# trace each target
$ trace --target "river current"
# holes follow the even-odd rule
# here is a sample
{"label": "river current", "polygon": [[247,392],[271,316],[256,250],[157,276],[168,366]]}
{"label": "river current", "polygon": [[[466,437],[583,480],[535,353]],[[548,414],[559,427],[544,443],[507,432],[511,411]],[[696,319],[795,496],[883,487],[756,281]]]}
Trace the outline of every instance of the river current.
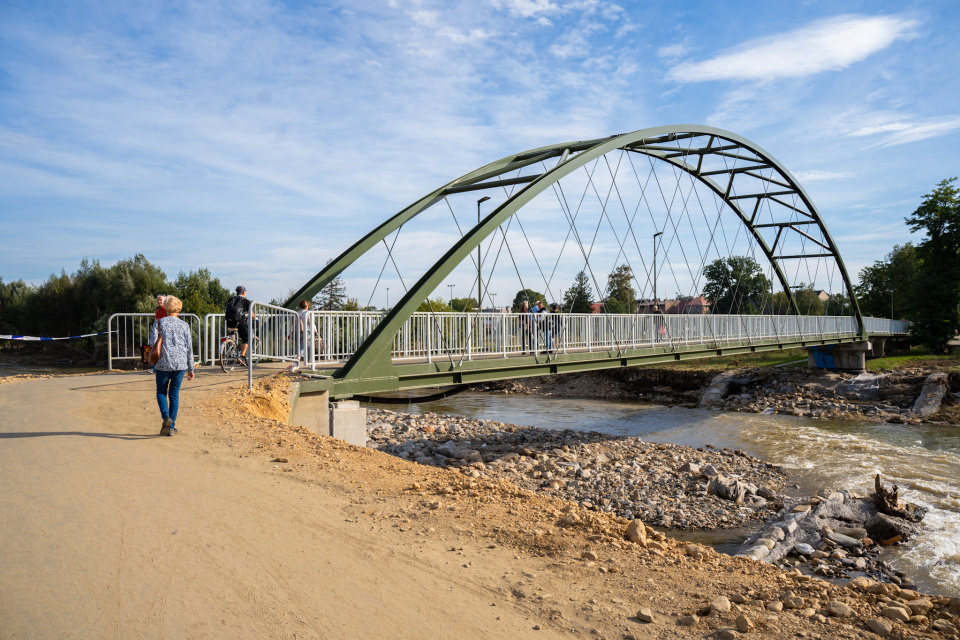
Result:
{"label": "river current", "polygon": [[885,483],[897,483],[904,499],[930,509],[923,522],[930,531],[906,545],[885,551],[883,558],[914,580],[921,591],[955,596],[960,594],[960,428],[942,425],[903,425],[868,422],[813,420],[781,415],[764,415],[679,408],[615,401],[468,392],[438,402],[401,408],[411,412],[433,412],[547,428],[593,430],[611,434],[642,437],[645,441],[689,445],[737,448],[782,468],[803,494],[813,494],[820,488],[847,489],[865,494],[873,490],[874,475],[880,473]]}

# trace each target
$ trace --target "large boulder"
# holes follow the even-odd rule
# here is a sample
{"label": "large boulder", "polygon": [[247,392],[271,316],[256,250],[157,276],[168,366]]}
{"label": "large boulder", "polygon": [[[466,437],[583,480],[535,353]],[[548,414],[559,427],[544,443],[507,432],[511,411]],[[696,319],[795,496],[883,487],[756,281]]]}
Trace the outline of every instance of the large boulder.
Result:
{"label": "large boulder", "polygon": [[737,504],[742,504],[745,498],[756,493],[756,487],[732,478],[728,478],[719,473],[709,481],[707,488],[708,493],[714,494],[723,499],[734,501]]}
{"label": "large boulder", "polygon": [[904,519],[881,513],[877,513],[866,522],[865,527],[871,538],[872,539],[880,542],[900,536],[903,541],[907,540],[918,532],[919,528],[913,524]]}

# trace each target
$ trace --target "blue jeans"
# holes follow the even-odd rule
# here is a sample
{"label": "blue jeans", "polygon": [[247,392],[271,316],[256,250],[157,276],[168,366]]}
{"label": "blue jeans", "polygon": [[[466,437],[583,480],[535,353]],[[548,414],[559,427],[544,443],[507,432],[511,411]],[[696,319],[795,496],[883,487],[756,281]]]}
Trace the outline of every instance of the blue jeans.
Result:
{"label": "blue jeans", "polygon": [[176,371],[167,371],[155,370],[157,393],[157,400],[163,421],[170,417],[175,427],[177,417],[179,400],[179,390],[186,371],[182,370]]}

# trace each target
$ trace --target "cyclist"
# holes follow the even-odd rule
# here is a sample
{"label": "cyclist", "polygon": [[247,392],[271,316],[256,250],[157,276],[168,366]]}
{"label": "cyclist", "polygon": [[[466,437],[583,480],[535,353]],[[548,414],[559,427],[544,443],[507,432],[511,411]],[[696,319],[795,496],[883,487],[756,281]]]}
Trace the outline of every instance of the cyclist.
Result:
{"label": "cyclist", "polygon": [[241,365],[246,366],[246,362],[245,357],[247,353],[249,338],[249,330],[247,322],[247,316],[249,313],[251,322],[254,320],[251,310],[251,303],[246,297],[246,289],[242,286],[236,286],[236,295],[232,296],[226,303],[225,314],[226,325],[228,329],[236,329],[241,343],[241,352],[238,360]]}

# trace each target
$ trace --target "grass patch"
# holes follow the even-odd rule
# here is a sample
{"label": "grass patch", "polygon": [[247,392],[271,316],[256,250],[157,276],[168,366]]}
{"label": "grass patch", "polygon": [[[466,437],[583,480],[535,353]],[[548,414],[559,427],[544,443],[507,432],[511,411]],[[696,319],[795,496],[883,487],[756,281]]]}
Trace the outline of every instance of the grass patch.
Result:
{"label": "grass patch", "polygon": [[947,355],[934,355],[926,348],[919,347],[904,351],[892,352],[883,358],[866,361],[867,370],[874,371],[890,371],[908,368],[921,368],[945,371],[949,372],[956,371],[960,372],[960,354],[955,350],[953,354]]}
{"label": "grass patch", "polygon": [[683,369],[714,370],[719,371],[750,367],[769,367],[799,361],[795,366],[805,366],[807,359],[807,349],[787,349],[732,355],[720,357],[681,361],[662,365],[658,365],[666,368]]}

